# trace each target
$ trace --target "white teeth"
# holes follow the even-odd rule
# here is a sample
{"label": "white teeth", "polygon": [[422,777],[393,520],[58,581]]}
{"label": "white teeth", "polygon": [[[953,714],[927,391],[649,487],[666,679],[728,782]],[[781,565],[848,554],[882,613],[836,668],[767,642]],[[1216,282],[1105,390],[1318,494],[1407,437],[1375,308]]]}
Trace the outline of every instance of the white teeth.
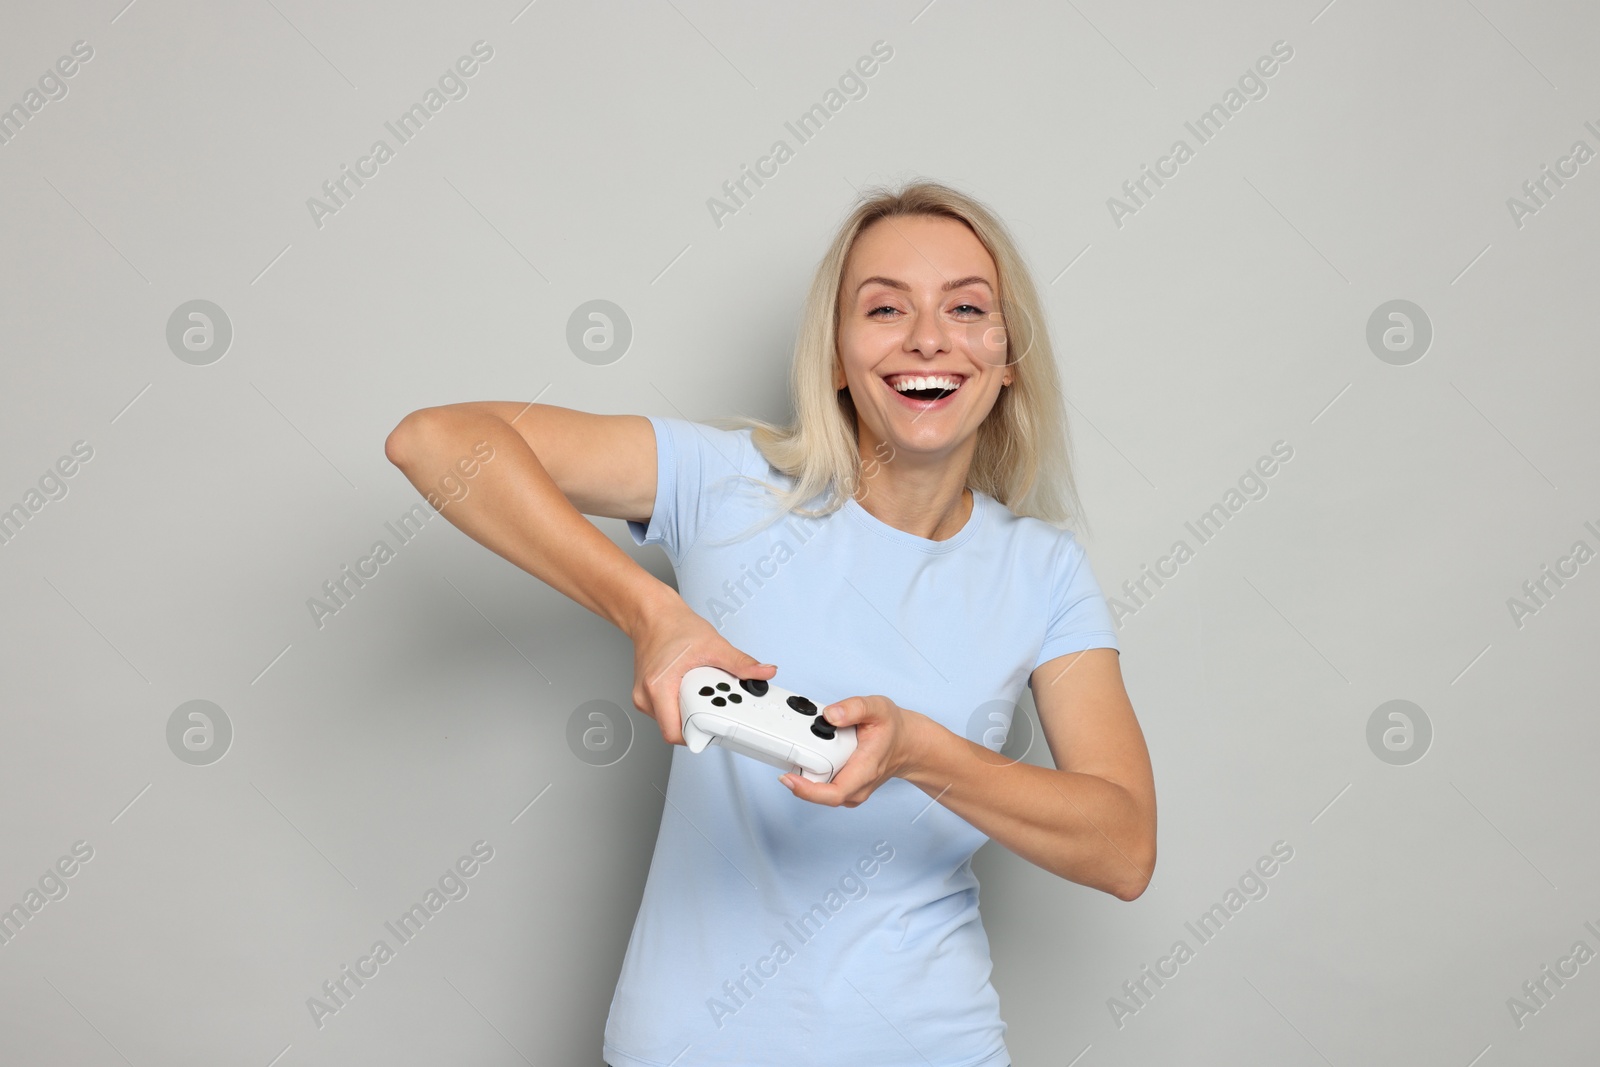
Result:
{"label": "white teeth", "polygon": [[899,378],[891,383],[891,387],[901,392],[919,389],[936,389],[954,390],[959,387],[960,380],[955,378],[943,376],[908,376]]}

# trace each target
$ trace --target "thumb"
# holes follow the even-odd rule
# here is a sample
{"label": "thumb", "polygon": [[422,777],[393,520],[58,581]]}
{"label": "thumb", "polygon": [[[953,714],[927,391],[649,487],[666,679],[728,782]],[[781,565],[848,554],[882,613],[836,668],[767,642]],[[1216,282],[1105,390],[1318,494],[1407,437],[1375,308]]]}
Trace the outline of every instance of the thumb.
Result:
{"label": "thumb", "polygon": [[770,679],[777,669],[775,664],[761,663],[754,657],[742,652],[737,652],[723,668],[731,673],[744,678],[755,677],[759,678]]}
{"label": "thumb", "polygon": [[842,701],[824,706],[818,713],[834,726],[856,725],[864,716],[866,704],[863,700],[856,698],[847,698]]}

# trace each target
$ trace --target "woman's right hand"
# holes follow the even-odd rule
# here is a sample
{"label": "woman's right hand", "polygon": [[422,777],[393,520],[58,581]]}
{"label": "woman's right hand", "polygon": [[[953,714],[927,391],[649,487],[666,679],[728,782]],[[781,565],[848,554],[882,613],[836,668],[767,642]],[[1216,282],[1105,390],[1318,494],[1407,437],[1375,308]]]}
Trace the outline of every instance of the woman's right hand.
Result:
{"label": "woman's right hand", "polygon": [[740,678],[771,679],[777,668],[772,664],[763,664],[726,641],[711,624],[676,596],[664,599],[664,605],[634,632],[635,674],[632,698],[636,708],[656,721],[664,739],[670,744],[684,744],[678,695],[682,679],[691,668],[704,665],[715,666]]}

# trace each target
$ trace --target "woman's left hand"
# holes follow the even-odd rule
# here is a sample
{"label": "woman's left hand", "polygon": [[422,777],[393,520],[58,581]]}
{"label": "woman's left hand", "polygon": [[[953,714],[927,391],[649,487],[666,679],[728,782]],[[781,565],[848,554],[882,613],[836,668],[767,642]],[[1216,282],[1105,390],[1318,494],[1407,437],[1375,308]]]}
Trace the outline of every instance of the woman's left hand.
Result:
{"label": "woman's left hand", "polygon": [[813,783],[794,771],[779,778],[798,798],[822,805],[857,807],[888,779],[901,776],[913,766],[920,730],[930,722],[918,713],[901,708],[884,695],[849,697],[818,712],[836,726],[856,726],[857,747],[830,783]]}

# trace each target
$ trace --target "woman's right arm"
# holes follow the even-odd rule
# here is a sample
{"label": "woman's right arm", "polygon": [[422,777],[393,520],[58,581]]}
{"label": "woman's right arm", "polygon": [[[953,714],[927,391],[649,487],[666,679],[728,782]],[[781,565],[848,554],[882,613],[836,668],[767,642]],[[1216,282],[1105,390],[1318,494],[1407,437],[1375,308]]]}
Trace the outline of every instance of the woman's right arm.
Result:
{"label": "woman's right arm", "polygon": [[[648,519],[653,508],[656,479],[654,436],[648,420],[639,415],[605,416],[556,407],[489,401],[424,408],[405,417],[386,439],[385,453],[418,490],[438,500],[449,477],[470,488],[462,499],[445,502],[440,512],[467,535],[632,636],[644,616],[675,592],[638,565],[579,512],[628,519]],[[473,449],[486,441],[494,456],[467,482],[459,463],[476,464]]]}
{"label": "woman's right arm", "polygon": [[[430,500],[446,496],[439,512],[470,537],[624,631],[635,644],[635,705],[656,719],[667,742],[683,743],[677,707],[677,684],[691,667],[710,663],[743,677],[770,677],[772,671],[730,645],[671,588],[646,571],[583,515],[587,514],[647,522],[654,508],[657,478],[655,438],[649,419],[636,415],[605,416],[549,405],[486,401],[423,408],[405,417],[387,437],[385,454]],[[470,486],[466,494],[451,500],[443,487],[454,483]],[[493,449],[490,461],[482,462],[483,442]],[[469,482],[462,475],[476,466]]]}

